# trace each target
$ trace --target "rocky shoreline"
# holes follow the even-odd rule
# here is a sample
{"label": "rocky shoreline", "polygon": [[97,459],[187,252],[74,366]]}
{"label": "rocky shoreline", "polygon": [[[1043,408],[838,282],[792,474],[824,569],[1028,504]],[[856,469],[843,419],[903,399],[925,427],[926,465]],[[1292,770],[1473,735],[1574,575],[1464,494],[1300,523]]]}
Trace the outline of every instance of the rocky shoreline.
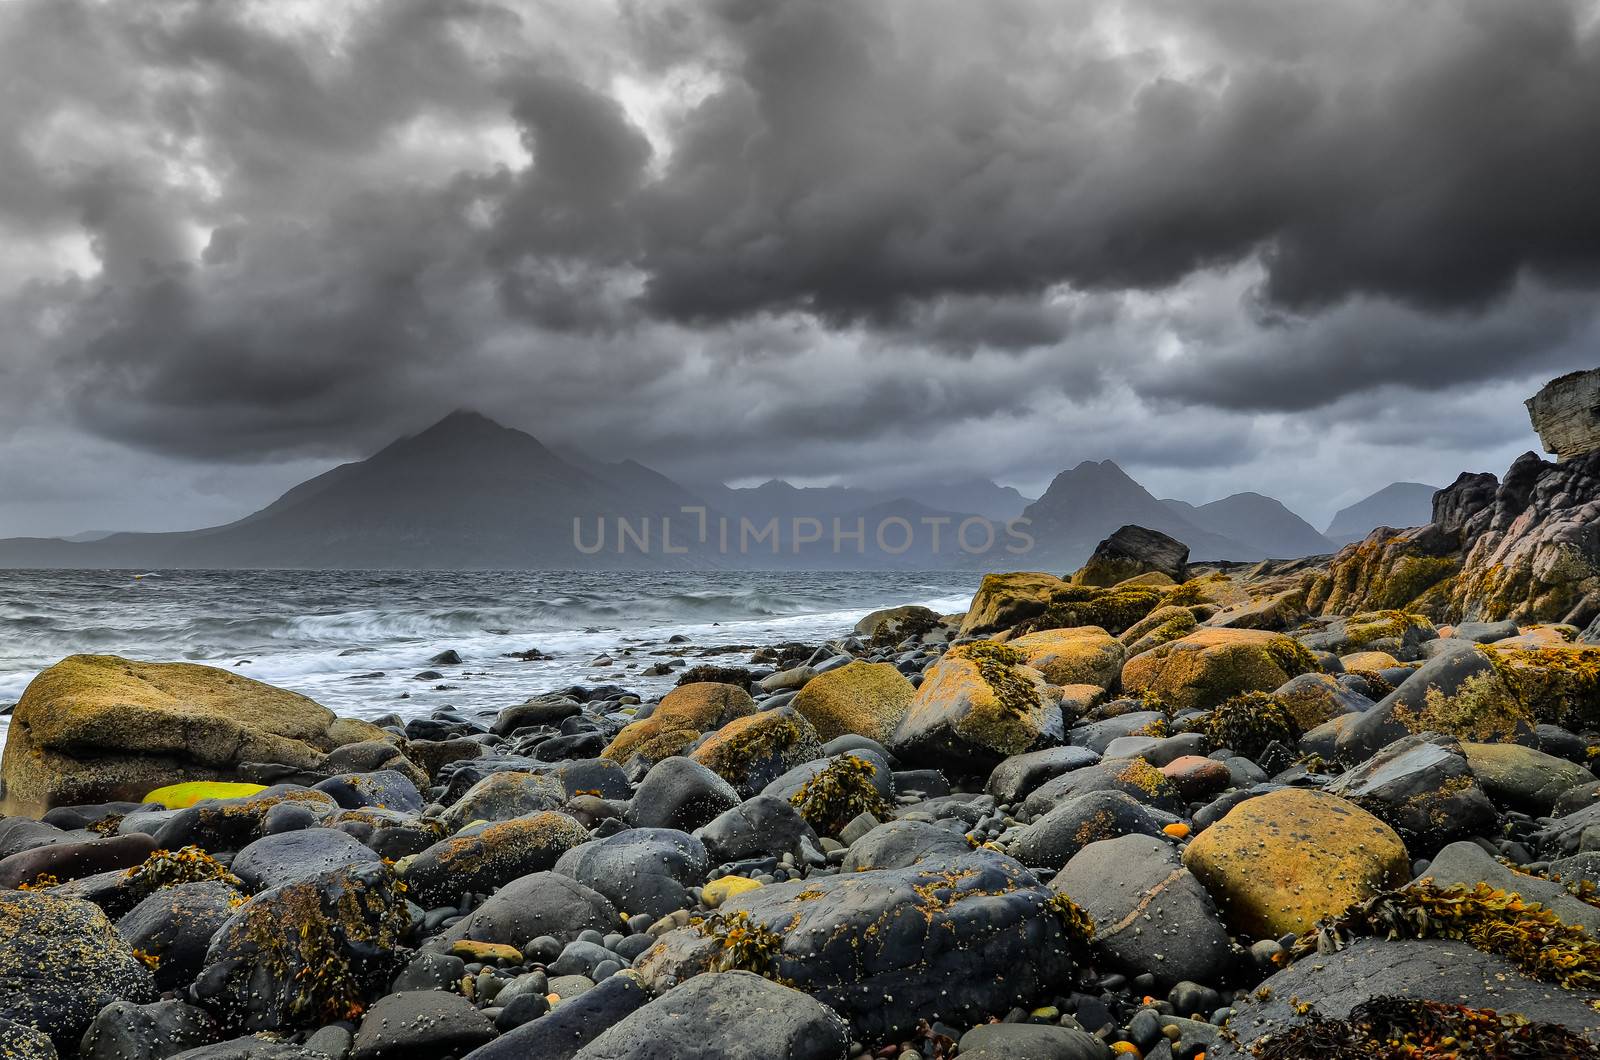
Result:
{"label": "rocky shoreline", "polygon": [[1600,644],[1593,452],[1554,464],[1524,457],[1502,484],[1468,479],[1439,494],[1431,528],[1378,532],[1331,558],[1225,566],[1189,564],[1186,547],[1153,531],[1124,527],[1075,574],[991,574],[961,615],[910,607],[875,612],[839,639],[690,668],[654,703],[615,685],[552,690],[485,716],[443,709],[423,718],[343,719],[304,697],[210,667],[74,655],[38,675],[16,708],[1,769],[10,816],[0,818],[0,1056],[27,1058],[579,1058],[985,1058],[1600,1057]]}

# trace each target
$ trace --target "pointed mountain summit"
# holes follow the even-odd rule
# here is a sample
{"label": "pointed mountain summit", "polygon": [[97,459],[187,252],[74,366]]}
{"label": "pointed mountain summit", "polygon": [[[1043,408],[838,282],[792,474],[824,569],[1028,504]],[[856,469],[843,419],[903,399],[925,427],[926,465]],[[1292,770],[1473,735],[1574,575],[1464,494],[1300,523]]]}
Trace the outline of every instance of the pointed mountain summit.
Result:
{"label": "pointed mountain summit", "polygon": [[1053,568],[1074,569],[1088,559],[1097,543],[1125,524],[1160,531],[1188,545],[1195,560],[1233,559],[1242,560],[1263,558],[1266,551],[1204,529],[1153,496],[1112,460],[1086,461],[1057,475],[1042,497],[1025,510],[1036,546],[1025,562]]}

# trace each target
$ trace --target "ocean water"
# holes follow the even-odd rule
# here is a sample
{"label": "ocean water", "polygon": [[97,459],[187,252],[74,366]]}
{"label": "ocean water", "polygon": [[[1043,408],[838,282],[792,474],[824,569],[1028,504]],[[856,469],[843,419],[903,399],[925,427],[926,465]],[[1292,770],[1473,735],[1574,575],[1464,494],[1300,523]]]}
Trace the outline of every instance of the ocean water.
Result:
{"label": "ocean water", "polygon": [[[646,678],[637,672],[669,656],[651,654],[671,648],[815,642],[845,634],[862,615],[876,608],[917,602],[944,612],[964,610],[981,576],[962,573],[763,572],[661,573],[650,572],[0,571],[0,705],[14,703],[39,670],[72,653],[111,653],[149,661],[189,661],[218,666],[307,695],[340,714],[372,718],[392,711],[410,717],[450,704],[469,712],[498,710],[540,692],[575,684],[618,683],[648,698],[671,688],[676,676]],[[431,667],[428,659],[449,648],[461,654],[464,665]],[[506,656],[533,647],[552,658],[526,663]],[[748,653],[730,652],[704,661],[739,664]],[[417,680],[417,673],[438,669],[444,680]],[[590,665],[602,653],[617,660],[609,668]],[[688,638],[687,645],[668,645],[674,634]]]}

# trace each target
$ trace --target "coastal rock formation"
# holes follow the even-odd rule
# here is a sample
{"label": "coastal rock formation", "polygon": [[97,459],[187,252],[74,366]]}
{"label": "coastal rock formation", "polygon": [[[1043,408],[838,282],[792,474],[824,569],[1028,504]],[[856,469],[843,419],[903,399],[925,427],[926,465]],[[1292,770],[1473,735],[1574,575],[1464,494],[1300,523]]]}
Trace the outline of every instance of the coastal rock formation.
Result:
{"label": "coastal rock formation", "polygon": [[1559,460],[1566,460],[1600,448],[1600,368],[1587,371],[1574,372],[1551,381],[1526,403],[1532,423],[1547,451],[1557,456]]}
{"label": "coastal rock formation", "polygon": [[40,807],[119,800],[141,800],[147,791],[178,781],[236,779],[247,763],[267,763],[315,773],[335,747],[367,741],[397,742],[394,736],[363,721],[339,717],[306,697],[219,669],[184,663],[155,664],[108,656],[70,656],[36,676],[15,709],[0,771],[6,801],[13,805]]}
{"label": "coastal rock formation", "polygon": [[1089,560],[1072,577],[1073,582],[1084,585],[1106,587],[1149,573],[1162,574],[1174,584],[1186,580],[1189,546],[1161,532],[1134,525],[1124,525],[1097,545]]}

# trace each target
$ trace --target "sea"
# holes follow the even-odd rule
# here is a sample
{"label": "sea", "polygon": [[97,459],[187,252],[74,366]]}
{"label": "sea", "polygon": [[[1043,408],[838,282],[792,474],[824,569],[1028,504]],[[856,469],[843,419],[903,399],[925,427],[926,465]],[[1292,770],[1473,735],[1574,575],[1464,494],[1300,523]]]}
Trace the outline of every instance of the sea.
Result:
{"label": "sea", "polygon": [[[492,712],[535,694],[574,685],[618,684],[648,699],[669,690],[677,676],[645,677],[639,672],[669,656],[654,653],[698,649],[732,645],[740,649],[703,660],[732,666],[746,661],[749,647],[789,642],[816,643],[847,635],[858,618],[877,608],[916,603],[944,612],[964,610],[981,578],[975,573],[837,572],[261,571],[48,571],[0,571],[0,710],[16,702],[38,671],[73,653],[109,653],[146,661],[186,661],[216,666],[304,694],[342,715],[411,717],[451,705],[472,716]],[[448,649],[460,654],[462,665],[434,665],[429,660]],[[512,656],[531,648],[549,657],[530,662]],[[593,665],[600,656],[610,656],[611,666]]]}

